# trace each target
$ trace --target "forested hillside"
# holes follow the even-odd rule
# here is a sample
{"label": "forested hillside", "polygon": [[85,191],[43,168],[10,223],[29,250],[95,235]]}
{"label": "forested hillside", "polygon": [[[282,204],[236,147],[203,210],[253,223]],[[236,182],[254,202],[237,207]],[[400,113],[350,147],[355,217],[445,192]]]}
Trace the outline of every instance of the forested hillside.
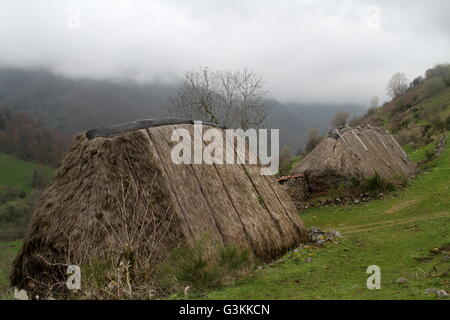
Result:
{"label": "forested hillside", "polygon": [[[85,130],[148,118],[169,117],[168,105],[171,98],[176,95],[177,89],[176,82],[172,85],[153,82],[145,84],[127,81],[117,81],[82,79],[72,79],[43,70],[0,69],[0,104],[14,111],[26,112],[31,118],[59,131],[73,134]],[[320,104],[282,103],[270,98],[270,91],[269,100],[270,108],[267,123],[268,128],[280,128],[280,146],[290,146],[294,151],[304,148],[309,130],[316,127],[320,132],[324,132],[330,128],[328,124],[336,111],[341,110],[346,110],[354,116],[360,115],[365,109],[360,106],[343,104]]]}
{"label": "forested hillside", "polygon": [[44,164],[56,165],[64,152],[66,151],[70,138],[69,134],[62,134],[53,129],[47,128],[41,124],[33,120],[26,114],[22,112],[13,112],[8,109],[0,107],[0,152],[16,155],[20,159],[33,161]]}
{"label": "forested hillside", "polygon": [[72,133],[103,126],[107,126],[142,118],[157,117],[167,114],[164,109],[168,99],[174,93],[175,87],[155,83],[148,85],[140,85],[136,83],[118,82],[103,80],[79,79],[71,79],[49,72],[41,70],[37,71],[28,71],[12,69],[0,70],[0,104],[12,109],[28,113],[34,120],[41,121],[51,127],[64,132]]}

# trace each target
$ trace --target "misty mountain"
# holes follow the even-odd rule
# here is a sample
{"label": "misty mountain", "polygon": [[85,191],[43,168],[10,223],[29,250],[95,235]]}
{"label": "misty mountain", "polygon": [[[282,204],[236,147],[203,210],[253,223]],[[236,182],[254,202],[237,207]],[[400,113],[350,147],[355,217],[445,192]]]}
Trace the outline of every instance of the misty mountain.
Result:
{"label": "misty mountain", "polygon": [[280,146],[290,146],[296,153],[303,149],[307,143],[308,133],[312,128],[317,128],[322,135],[331,129],[330,122],[337,111],[345,110],[351,114],[351,118],[362,115],[365,111],[363,107],[353,104],[337,105],[327,104],[314,104],[288,103],[282,104],[278,102],[274,102],[269,118],[269,126],[273,128],[280,128]]}
{"label": "misty mountain", "polygon": [[176,87],[154,83],[146,85],[128,82],[116,82],[103,80],[77,79],[66,78],[43,70],[34,71],[8,70],[0,70],[0,104],[14,110],[26,112],[34,119],[45,123],[51,127],[65,132],[72,133],[103,126],[107,126],[143,118],[161,117],[167,115],[165,108],[169,98],[174,94]]}
{"label": "misty mountain", "polygon": [[[136,82],[69,78],[43,70],[32,70],[2,69],[0,73],[0,105],[15,111],[26,112],[33,119],[41,122],[50,127],[66,133],[74,133],[85,130],[100,127],[146,118],[169,117],[167,107],[170,97],[174,96],[177,89],[175,85],[156,83],[140,84]],[[268,119],[268,128],[280,128],[280,146],[286,145],[298,151],[305,146],[308,131],[312,128],[317,128],[321,133],[329,129],[329,123],[335,112],[339,110],[345,110],[356,116],[364,112],[363,108],[353,105],[312,105],[296,103],[281,103],[270,99],[272,107]]]}

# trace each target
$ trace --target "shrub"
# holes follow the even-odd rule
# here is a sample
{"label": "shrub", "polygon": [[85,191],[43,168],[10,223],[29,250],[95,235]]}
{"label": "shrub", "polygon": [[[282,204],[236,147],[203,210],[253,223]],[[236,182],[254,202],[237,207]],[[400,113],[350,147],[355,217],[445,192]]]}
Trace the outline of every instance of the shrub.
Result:
{"label": "shrub", "polygon": [[402,130],[395,135],[396,138],[400,145],[404,145],[409,144],[415,148],[423,146],[430,143],[433,139],[428,135],[432,133],[429,129],[431,128],[431,124],[426,124],[422,126],[413,126]]}
{"label": "shrub", "polygon": [[0,187],[0,205],[4,204],[12,200],[14,200],[18,198],[24,198],[26,194],[25,193],[23,190],[15,189],[8,187]]}
{"label": "shrub", "polygon": [[421,94],[423,98],[427,98],[437,94],[444,90],[446,87],[446,85],[441,77],[436,77],[425,80],[421,92]]}
{"label": "shrub", "polygon": [[292,169],[294,169],[300,162],[302,158],[302,156],[297,156],[293,157],[286,163],[282,165],[280,165],[280,170],[279,168],[278,176],[286,176],[290,174],[291,174]]}
{"label": "shrub", "polygon": [[395,184],[383,178],[380,175],[376,174],[374,176],[366,180],[361,183],[362,190],[365,192],[373,192],[386,191],[388,192],[396,190],[397,188]]}
{"label": "shrub", "polygon": [[19,198],[14,198],[14,201],[8,201],[7,203],[0,207],[0,241],[12,241],[23,237],[26,228],[31,218],[35,203],[40,194],[38,191],[33,191],[23,199]]}
{"label": "shrub", "polygon": [[366,116],[370,116],[377,113],[378,109],[378,107],[372,107],[368,109],[366,113]]}
{"label": "shrub", "polygon": [[305,152],[306,153],[308,153],[314,149],[317,144],[324,138],[319,135],[319,131],[316,129],[314,128],[310,130],[308,134],[308,141],[306,145]]}
{"label": "shrub", "polygon": [[32,184],[31,182],[33,188],[42,189],[46,188],[50,182],[50,178],[48,174],[42,170],[40,169],[34,169],[33,173],[32,182]]}
{"label": "shrub", "polygon": [[235,278],[241,273],[248,269],[250,265],[249,252],[247,249],[240,249],[233,245],[213,245],[208,241],[201,239],[192,246],[183,246],[173,250],[172,254],[167,261],[161,264],[158,274],[159,282],[159,286],[166,289],[167,291],[178,292],[187,286],[191,287],[194,291],[200,292],[204,290],[214,288],[224,284],[229,280]]}
{"label": "shrub", "polygon": [[238,248],[232,245],[214,245],[205,238],[197,241],[191,246],[181,246],[175,249],[162,261],[153,261],[146,263],[132,259],[113,258],[93,260],[81,265],[82,275],[82,292],[75,293],[74,298],[82,294],[87,298],[100,299],[145,299],[166,298],[176,293],[182,293],[186,287],[190,287],[194,293],[199,293],[204,290],[217,287],[236,278],[251,267],[248,250]]}
{"label": "shrub", "polygon": [[447,86],[450,86],[450,64],[438,64],[433,68],[426,71],[426,75],[427,79],[438,77],[442,78],[444,82],[445,82]]}
{"label": "shrub", "polygon": [[330,124],[332,127],[337,128],[345,126],[347,123],[350,113],[346,111],[337,111],[336,113],[330,122]]}
{"label": "shrub", "polygon": [[392,110],[391,114],[394,115],[398,112],[400,111],[404,111],[409,109],[412,108],[412,103],[406,99],[404,98],[405,99],[400,99],[396,101],[393,109]]}

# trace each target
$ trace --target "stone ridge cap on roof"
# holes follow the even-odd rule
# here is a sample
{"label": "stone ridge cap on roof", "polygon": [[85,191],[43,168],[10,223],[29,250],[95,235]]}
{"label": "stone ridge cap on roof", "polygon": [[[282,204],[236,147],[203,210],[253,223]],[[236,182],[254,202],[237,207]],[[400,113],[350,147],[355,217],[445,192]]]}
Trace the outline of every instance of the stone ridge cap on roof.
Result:
{"label": "stone ridge cap on roof", "polygon": [[[85,135],[89,140],[94,139],[99,137],[108,138],[124,133],[138,130],[161,126],[173,125],[182,124],[194,124],[194,120],[187,119],[167,118],[158,118],[154,119],[144,119],[126,123],[119,124],[114,126],[88,130]],[[202,122],[203,125],[211,126],[220,128],[225,130],[225,127],[210,123]]]}
{"label": "stone ridge cap on roof", "polygon": [[342,127],[333,129],[328,132],[327,136],[329,137],[336,138],[338,137],[336,133],[337,131],[341,136],[351,130],[365,130],[365,129],[377,131],[378,133],[385,134],[390,134],[389,131],[380,129],[380,128],[368,125],[359,125],[355,127]]}

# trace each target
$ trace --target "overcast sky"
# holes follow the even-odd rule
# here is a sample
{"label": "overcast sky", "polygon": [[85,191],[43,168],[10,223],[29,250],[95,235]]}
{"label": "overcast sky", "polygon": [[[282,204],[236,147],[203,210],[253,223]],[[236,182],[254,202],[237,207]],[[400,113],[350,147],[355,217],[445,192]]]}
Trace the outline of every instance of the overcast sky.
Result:
{"label": "overcast sky", "polygon": [[206,66],[223,69],[239,69],[247,67],[264,76],[271,96],[282,101],[319,102],[352,102],[367,105],[372,95],[379,95],[382,100],[386,99],[385,88],[387,81],[394,72],[403,71],[411,80],[435,64],[450,61],[450,0],[398,0],[394,1],[310,0],[223,0],[219,1],[205,0],[162,1],[116,0],[57,1],[51,0],[0,0],[0,67],[42,67],[71,76],[106,78],[130,78],[142,81],[176,81],[185,70]]}

